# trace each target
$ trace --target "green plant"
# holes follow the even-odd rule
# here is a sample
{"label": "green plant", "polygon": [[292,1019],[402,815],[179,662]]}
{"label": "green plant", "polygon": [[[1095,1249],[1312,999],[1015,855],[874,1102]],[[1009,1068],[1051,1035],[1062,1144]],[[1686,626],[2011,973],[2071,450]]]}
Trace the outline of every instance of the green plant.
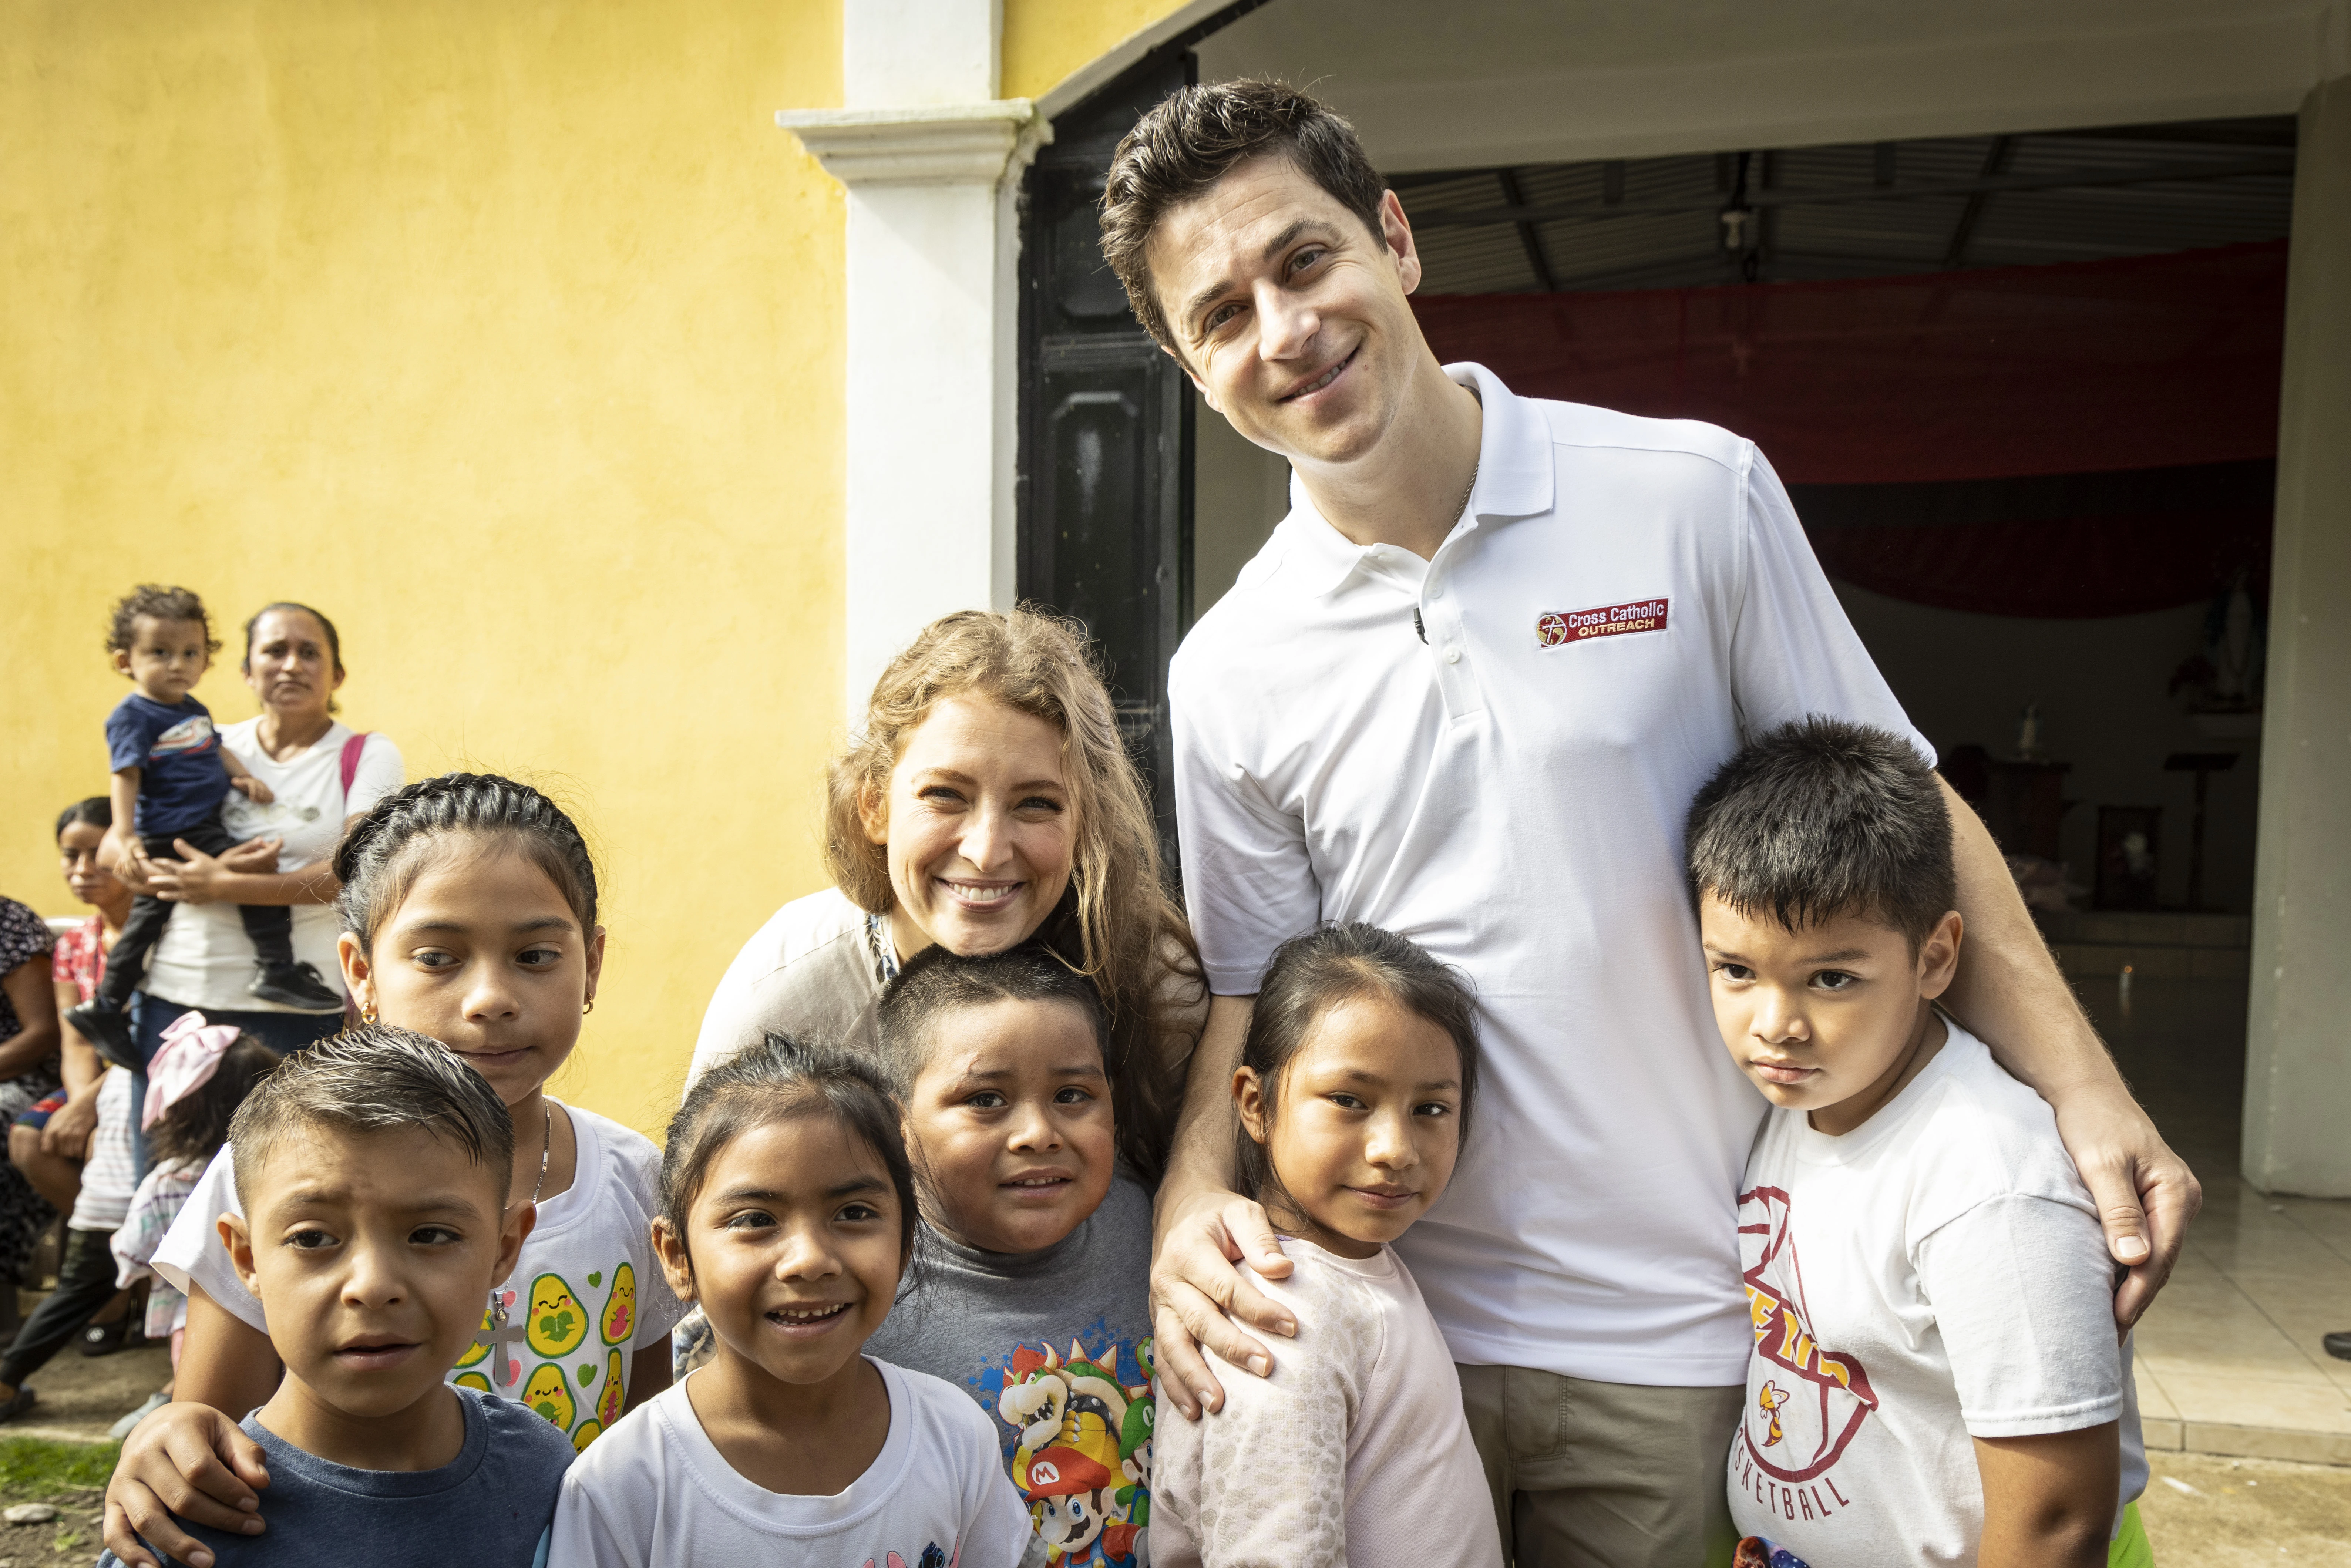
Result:
{"label": "green plant", "polygon": [[0,1437],[0,1490],[13,1496],[46,1497],[59,1490],[85,1488],[103,1488],[111,1474],[120,1446],[113,1443],[77,1443],[24,1437]]}

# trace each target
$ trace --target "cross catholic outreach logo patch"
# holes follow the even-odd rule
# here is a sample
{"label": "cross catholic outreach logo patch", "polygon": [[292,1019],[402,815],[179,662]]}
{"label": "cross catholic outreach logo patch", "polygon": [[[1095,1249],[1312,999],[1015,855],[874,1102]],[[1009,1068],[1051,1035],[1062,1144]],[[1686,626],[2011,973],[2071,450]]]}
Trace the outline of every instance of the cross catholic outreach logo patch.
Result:
{"label": "cross catholic outreach logo patch", "polygon": [[1544,648],[1555,648],[1603,637],[1636,632],[1661,632],[1667,628],[1669,599],[1661,596],[1635,601],[1540,615],[1537,625],[1538,644]]}

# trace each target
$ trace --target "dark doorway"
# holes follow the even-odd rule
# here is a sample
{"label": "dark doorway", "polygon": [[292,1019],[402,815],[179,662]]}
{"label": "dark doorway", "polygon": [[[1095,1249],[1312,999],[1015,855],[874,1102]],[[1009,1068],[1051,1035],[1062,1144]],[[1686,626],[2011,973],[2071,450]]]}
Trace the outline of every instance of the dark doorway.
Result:
{"label": "dark doorway", "polygon": [[1173,48],[1148,58],[1077,110],[1055,120],[1055,138],[1027,172],[1023,191],[1020,319],[1018,588],[1019,597],[1083,621],[1100,648],[1125,741],[1153,790],[1163,835],[1172,845],[1175,824],[1165,674],[1190,613],[1192,394],[1181,372],[1133,318],[1122,287],[1101,258],[1097,209],[1115,144],[1145,110],[1193,78],[1189,48]]}

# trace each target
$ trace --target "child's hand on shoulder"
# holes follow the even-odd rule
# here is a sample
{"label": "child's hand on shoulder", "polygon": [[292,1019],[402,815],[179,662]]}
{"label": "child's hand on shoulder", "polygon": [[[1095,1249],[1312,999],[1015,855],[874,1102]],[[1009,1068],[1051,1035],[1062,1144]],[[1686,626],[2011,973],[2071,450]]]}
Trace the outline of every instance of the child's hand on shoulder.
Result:
{"label": "child's hand on shoulder", "polygon": [[256,804],[268,804],[274,801],[274,792],[258,778],[248,774],[235,778],[231,780],[232,787],[242,791]]}

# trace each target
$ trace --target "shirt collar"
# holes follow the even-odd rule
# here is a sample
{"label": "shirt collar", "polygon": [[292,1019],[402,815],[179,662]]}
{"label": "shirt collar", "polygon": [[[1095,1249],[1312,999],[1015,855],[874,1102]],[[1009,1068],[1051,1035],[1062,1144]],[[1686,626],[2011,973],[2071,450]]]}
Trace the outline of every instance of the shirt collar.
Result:
{"label": "shirt collar", "polygon": [[[1483,411],[1479,463],[1466,517],[1457,527],[1454,538],[1483,524],[1542,514],[1553,509],[1554,462],[1549,424],[1534,403],[1513,394],[1490,371],[1477,363],[1462,362],[1444,367],[1449,379],[1478,392]],[[1392,547],[1354,545],[1320,516],[1293,469],[1290,485],[1291,510],[1278,530],[1284,538],[1283,570],[1306,594],[1318,597],[1338,591],[1374,551]]]}

